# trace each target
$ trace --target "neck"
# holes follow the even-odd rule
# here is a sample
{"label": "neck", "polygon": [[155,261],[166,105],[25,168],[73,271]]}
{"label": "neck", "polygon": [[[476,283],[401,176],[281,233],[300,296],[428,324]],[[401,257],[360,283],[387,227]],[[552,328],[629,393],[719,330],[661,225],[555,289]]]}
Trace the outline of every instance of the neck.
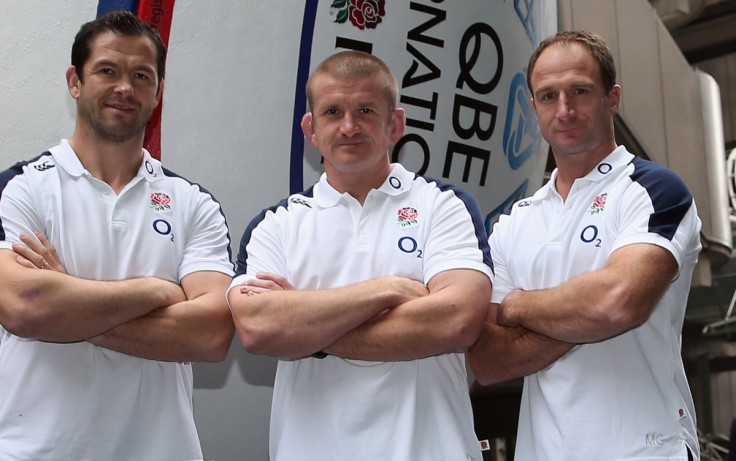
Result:
{"label": "neck", "polygon": [[614,143],[610,145],[603,146],[596,151],[576,154],[559,155],[553,151],[553,154],[557,168],[557,174],[555,182],[555,188],[562,198],[566,199],[575,180],[586,176],[591,171],[618,146]]}
{"label": "neck", "polygon": [[362,205],[363,205],[368,194],[372,189],[378,189],[384,182],[390,173],[393,167],[388,163],[385,169],[378,171],[374,174],[367,174],[365,171],[352,173],[329,171],[326,166],[328,182],[333,188],[342,193],[347,193],[352,196]]}
{"label": "neck", "polygon": [[92,140],[79,135],[76,133],[70,138],[69,143],[84,167],[92,176],[106,183],[118,194],[137,174],[143,158],[142,139],[137,139],[120,143],[110,141]]}

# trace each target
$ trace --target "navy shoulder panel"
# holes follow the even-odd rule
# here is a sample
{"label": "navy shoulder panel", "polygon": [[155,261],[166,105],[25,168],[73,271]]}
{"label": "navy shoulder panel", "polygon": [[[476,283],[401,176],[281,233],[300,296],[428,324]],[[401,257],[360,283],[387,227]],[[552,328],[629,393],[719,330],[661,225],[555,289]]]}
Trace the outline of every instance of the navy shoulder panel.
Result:
{"label": "navy shoulder panel", "polygon": [[477,202],[472,195],[460,187],[435,179],[415,174],[415,178],[420,177],[430,183],[434,183],[442,192],[451,191],[461,200],[471,217],[475,233],[478,243],[478,247],[481,251],[483,255],[483,262],[493,270],[493,263],[490,250],[490,246],[488,240],[488,235],[486,231],[483,217]]}
{"label": "navy shoulder panel", "polygon": [[[43,157],[52,155],[47,151],[29,161],[21,161],[0,173],[0,197],[3,194],[8,183],[17,176],[23,174],[23,168],[28,165],[37,161]],[[5,233],[4,228],[2,225],[2,219],[0,216],[0,240],[5,240]],[[47,168],[40,168],[39,171],[43,171],[43,169],[49,169]]]}
{"label": "navy shoulder panel", "polygon": [[172,178],[177,178],[197,187],[203,193],[210,196],[214,200],[219,203],[214,195],[205,188],[201,184],[193,182],[182,176],[162,166],[162,170],[164,174],[164,176]]}
{"label": "navy shoulder panel", "polygon": [[162,166],[162,170],[165,177],[176,178],[183,180],[191,185],[195,186],[203,193],[211,198],[219,207],[219,211],[223,218],[226,226],[226,236],[228,243],[228,259],[232,262],[232,251],[231,247],[232,241],[230,236],[229,227],[227,223],[227,218],[225,214],[221,204],[213,194],[199,183],[195,183]]}
{"label": "navy shoulder panel", "polygon": [[686,184],[676,173],[660,164],[637,157],[632,160],[634,171],[631,175],[631,180],[640,184],[650,196],[654,209],[649,221],[649,230],[658,234],[668,239],[672,239],[677,228],[692,204],[693,198]]}
{"label": "navy shoulder panel", "polygon": [[51,155],[49,151],[47,151],[42,154],[30,160],[25,161],[21,161],[12,166],[4,171],[0,172],[0,195],[1,195],[8,183],[15,177],[23,173],[23,169],[25,166],[35,162],[45,156]]}
{"label": "navy shoulder panel", "polygon": [[280,201],[276,204],[270,207],[264,208],[259,214],[254,217],[246,228],[241,239],[236,264],[235,276],[241,275],[247,273],[247,262],[248,256],[246,248],[250,241],[254,230],[265,218],[270,211],[274,213],[280,208],[288,208],[290,204],[311,207],[308,203],[299,199],[294,195],[301,195],[312,199],[314,186],[301,193],[292,195]]}

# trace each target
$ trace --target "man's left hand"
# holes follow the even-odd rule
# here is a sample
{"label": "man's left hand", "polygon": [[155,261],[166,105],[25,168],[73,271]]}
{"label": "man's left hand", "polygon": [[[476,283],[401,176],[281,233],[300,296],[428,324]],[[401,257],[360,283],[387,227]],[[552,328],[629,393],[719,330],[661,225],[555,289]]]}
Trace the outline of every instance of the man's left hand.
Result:
{"label": "man's left hand", "polygon": [[43,234],[34,230],[35,237],[21,232],[19,237],[25,245],[17,243],[13,243],[13,249],[18,255],[17,262],[21,265],[28,268],[48,269],[66,274],[66,270],[59,258],[55,248]]}

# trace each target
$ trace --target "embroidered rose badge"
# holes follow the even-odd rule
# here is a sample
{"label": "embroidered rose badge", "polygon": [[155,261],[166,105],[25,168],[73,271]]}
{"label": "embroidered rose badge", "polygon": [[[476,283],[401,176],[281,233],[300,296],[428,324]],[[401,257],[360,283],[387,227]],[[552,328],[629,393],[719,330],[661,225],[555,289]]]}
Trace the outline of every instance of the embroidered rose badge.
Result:
{"label": "embroidered rose badge", "polygon": [[596,214],[602,211],[606,204],[607,193],[603,193],[596,197],[593,202],[589,210],[588,210],[590,214]]}

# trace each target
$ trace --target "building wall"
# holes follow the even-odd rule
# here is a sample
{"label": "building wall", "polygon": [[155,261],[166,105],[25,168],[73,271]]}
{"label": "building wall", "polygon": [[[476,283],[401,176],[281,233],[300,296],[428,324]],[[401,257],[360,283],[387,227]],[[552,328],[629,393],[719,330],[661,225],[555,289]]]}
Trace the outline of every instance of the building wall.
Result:
{"label": "building wall", "polygon": [[719,83],[723,108],[723,117],[724,137],[727,144],[730,148],[736,147],[736,53],[696,63],[696,67],[713,76]]}

